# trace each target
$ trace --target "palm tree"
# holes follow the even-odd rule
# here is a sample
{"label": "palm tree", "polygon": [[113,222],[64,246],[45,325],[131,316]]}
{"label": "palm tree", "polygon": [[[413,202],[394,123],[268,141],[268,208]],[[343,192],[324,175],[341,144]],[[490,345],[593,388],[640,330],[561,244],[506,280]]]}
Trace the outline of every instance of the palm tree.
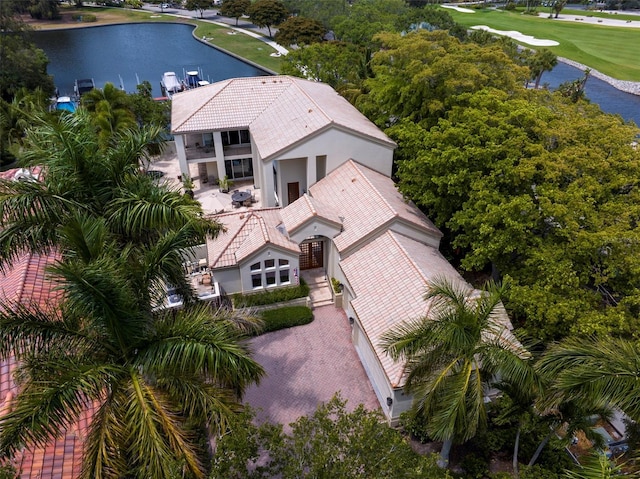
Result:
{"label": "palm tree", "polygon": [[26,250],[46,255],[61,245],[60,229],[78,212],[106,220],[110,234],[122,249],[132,245],[157,244],[172,244],[168,239],[172,237],[180,238],[182,250],[167,248],[165,261],[155,263],[161,268],[166,280],[180,288],[180,292],[188,296],[188,286],[181,267],[183,252],[205,242],[206,237],[216,235],[221,227],[214,221],[203,217],[199,204],[185,199],[178,190],[156,182],[142,172],[141,161],[148,163],[148,146],[156,141],[160,132],[158,128],[145,128],[125,131],[115,134],[108,147],[100,149],[100,142],[87,114],[80,111],[77,115],[65,115],[28,131],[25,140],[25,152],[22,159],[26,166],[43,166],[42,178],[36,182],[0,181],[0,266],[9,263]]}
{"label": "palm tree", "polygon": [[94,89],[83,95],[81,102],[83,107],[92,113],[91,117],[94,124],[97,128],[99,132],[101,144],[106,145],[109,140],[113,138],[113,134],[136,126],[135,116],[130,106],[128,96],[124,91],[120,90],[111,83],[106,83],[103,89]]}
{"label": "palm tree", "polygon": [[618,407],[634,421],[640,421],[640,383],[638,379],[640,368],[640,350],[635,342],[616,338],[568,338],[561,342],[551,345],[543,355],[537,367],[542,374],[549,378],[552,387],[558,394],[548,397],[547,404],[557,403],[567,398],[598,407]]}
{"label": "palm tree", "polygon": [[567,479],[612,479],[623,474],[621,466],[616,465],[601,452],[599,452],[589,457],[585,463],[574,470],[566,470],[563,476]]}
{"label": "palm tree", "polygon": [[[94,404],[94,412],[84,446],[83,478],[163,477],[174,464],[180,465],[184,477],[204,477],[203,459],[206,455],[206,435],[225,429],[228,418],[240,409],[239,401],[245,388],[263,375],[263,370],[251,357],[242,332],[229,314],[221,310],[212,313],[206,306],[192,304],[177,313],[154,309],[139,295],[156,269],[151,261],[132,267],[139,255],[131,248],[123,250],[110,238],[106,220],[84,217],[67,224],[61,233],[68,247],[63,258],[48,269],[66,298],[59,309],[47,311],[18,304],[3,305],[0,311],[0,356],[14,355],[20,364],[17,373],[21,387],[12,412],[0,419],[0,455],[11,455],[26,445],[41,445],[76,422],[82,411]],[[149,259],[162,257],[157,253],[166,246],[148,245],[141,256]]]}
{"label": "palm tree", "polygon": [[393,359],[406,361],[406,375],[405,391],[414,397],[414,407],[417,415],[427,421],[427,431],[432,438],[443,441],[440,463],[443,467],[448,465],[450,448],[453,442],[463,442],[473,437],[478,430],[486,426],[487,416],[484,400],[488,389],[498,378],[518,384],[533,380],[532,370],[529,366],[529,354],[510,333],[502,321],[503,313],[500,298],[503,289],[490,282],[486,290],[478,294],[464,286],[454,284],[445,279],[437,279],[428,289],[424,299],[429,302],[429,311],[425,317],[406,322],[394,328],[383,336],[382,347]]}

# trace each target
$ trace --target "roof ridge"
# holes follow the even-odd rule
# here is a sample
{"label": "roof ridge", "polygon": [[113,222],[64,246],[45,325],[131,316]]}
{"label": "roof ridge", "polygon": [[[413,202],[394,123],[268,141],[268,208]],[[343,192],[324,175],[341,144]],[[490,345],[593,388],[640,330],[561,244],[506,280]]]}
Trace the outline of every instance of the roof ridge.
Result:
{"label": "roof ridge", "polygon": [[[401,252],[407,259],[412,267],[418,274],[424,280],[425,284],[429,284],[428,279],[422,271],[416,264],[403,246],[396,237],[396,235],[401,235],[410,240],[415,241],[413,239],[400,233],[388,229],[385,233],[390,235],[394,243],[400,248]],[[425,245],[427,247],[434,248],[428,245]]]}
{"label": "roof ridge", "polygon": [[[241,225],[231,237],[227,243],[227,247],[221,248],[220,252],[210,264],[214,264],[215,265],[222,256],[227,249],[235,240],[239,235],[246,225],[246,224],[253,212],[250,212],[247,216],[247,218],[242,221]],[[233,254],[235,257],[235,250]],[[236,214],[236,213],[230,212]]]}
{"label": "roof ridge", "polygon": [[[267,110],[272,107],[275,102],[275,98],[274,100],[267,103],[261,111],[257,111],[255,116],[249,121],[248,126],[252,124]],[[290,80],[290,85],[286,88],[275,97],[279,100],[283,93],[287,91],[291,86],[295,84],[291,77],[286,75],[275,75],[275,76],[268,77],[273,79],[280,78],[286,78]],[[252,77],[248,77],[244,78],[235,78],[232,80],[246,80],[254,78]],[[265,84],[269,82],[263,78],[268,78],[263,76],[261,84]],[[276,83],[278,82],[272,79],[271,83]],[[281,79],[279,83],[282,83]]]}

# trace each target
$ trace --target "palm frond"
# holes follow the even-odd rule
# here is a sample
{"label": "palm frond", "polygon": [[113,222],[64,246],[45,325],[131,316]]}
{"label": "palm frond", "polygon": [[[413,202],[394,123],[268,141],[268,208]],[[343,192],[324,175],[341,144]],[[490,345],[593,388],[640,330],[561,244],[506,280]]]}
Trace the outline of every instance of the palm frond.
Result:
{"label": "palm frond", "polygon": [[101,396],[113,376],[118,374],[118,370],[112,367],[93,364],[78,364],[68,359],[55,361],[49,358],[47,376],[37,369],[42,361],[23,361],[18,368],[17,376],[27,378],[21,385],[21,390],[15,399],[15,408],[0,419],[0,428],[2,432],[0,439],[0,454],[5,455],[14,453],[26,444],[42,446],[49,440],[56,437],[64,428],[69,427],[89,404],[91,400]]}
{"label": "palm frond", "polygon": [[172,457],[185,465],[194,477],[201,478],[205,476],[193,444],[185,435],[185,431],[180,427],[181,419],[159,392],[150,385],[133,370],[131,370],[131,385],[128,395],[128,407],[126,413],[126,423],[133,427],[129,432],[129,456],[134,462],[135,467],[149,477],[163,477],[168,458]]}

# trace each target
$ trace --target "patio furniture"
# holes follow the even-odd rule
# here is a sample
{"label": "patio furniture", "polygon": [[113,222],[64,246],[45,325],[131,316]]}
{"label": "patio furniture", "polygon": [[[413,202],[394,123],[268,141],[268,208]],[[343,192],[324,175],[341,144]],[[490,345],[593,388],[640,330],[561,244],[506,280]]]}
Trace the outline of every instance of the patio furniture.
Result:
{"label": "patio furniture", "polygon": [[251,199],[251,192],[249,191],[238,191],[233,193],[231,198],[233,202],[237,202],[241,204],[242,204],[246,201]]}
{"label": "patio furniture", "polygon": [[212,283],[212,278],[210,273],[209,273],[202,275],[202,284],[205,285],[211,285]]}

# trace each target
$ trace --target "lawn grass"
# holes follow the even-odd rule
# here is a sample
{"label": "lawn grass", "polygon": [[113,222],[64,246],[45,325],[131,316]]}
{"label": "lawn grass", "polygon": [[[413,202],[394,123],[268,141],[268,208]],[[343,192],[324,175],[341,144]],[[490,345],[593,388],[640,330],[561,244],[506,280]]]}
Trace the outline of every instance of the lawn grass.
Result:
{"label": "lawn grass", "polygon": [[[635,46],[640,44],[640,29],[599,25],[591,25],[579,22],[570,22],[500,10],[488,9],[479,9],[473,14],[457,12],[451,9],[447,9],[456,22],[466,27],[485,25],[498,30],[514,30],[538,38],[558,41],[560,45],[548,48],[559,56],[573,60],[619,80],[640,81],[640,57]],[[594,15],[600,12],[591,12],[579,11],[580,15]],[[608,14],[608,17],[622,18],[622,17]],[[531,45],[522,44],[534,49]],[[562,15],[568,15],[563,10]],[[639,16],[634,20],[640,20]]]}
{"label": "lawn grass", "polygon": [[[183,23],[195,26],[194,36],[200,39],[206,37],[209,43],[274,72],[280,72],[281,61],[280,57],[273,57],[269,54],[276,52],[273,48],[258,39],[240,33],[229,35],[232,30],[226,26],[221,26],[193,18],[188,18],[142,10],[107,7],[61,7],[62,20],[56,21],[26,21],[37,30],[49,30],[65,28],[74,28],[116,24],[147,22],[158,23]],[[70,20],[73,15],[80,15],[84,13],[90,13],[98,19],[94,22],[86,23]]]}

